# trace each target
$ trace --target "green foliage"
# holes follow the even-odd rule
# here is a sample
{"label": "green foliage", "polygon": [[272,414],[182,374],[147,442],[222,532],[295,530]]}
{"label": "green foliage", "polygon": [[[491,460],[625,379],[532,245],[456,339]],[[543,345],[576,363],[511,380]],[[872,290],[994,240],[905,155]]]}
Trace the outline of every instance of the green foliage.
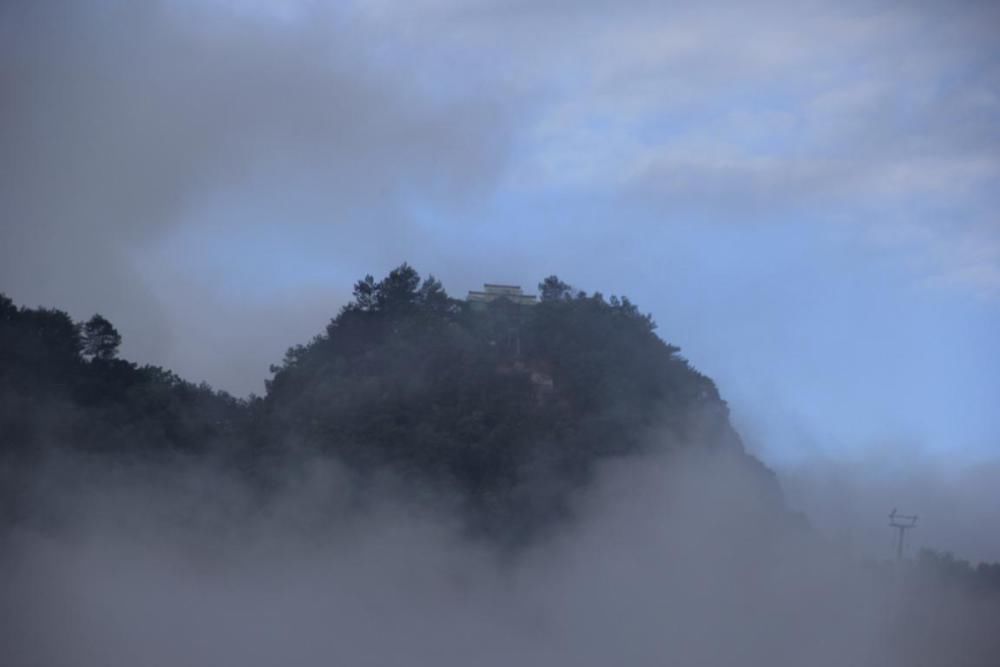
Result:
{"label": "green foliage", "polygon": [[186,382],[167,370],[149,366],[142,367],[116,358],[121,336],[109,321],[97,314],[84,324],[75,324],[67,314],[59,310],[18,308],[5,296],[0,294],[0,434],[0,456],[35,457],[47,448],[68,446],[89,451],[143,456],[178,451],[199,452],[224,444],[233,447],[242,440],[241,425],[245,423],[244,403],[222,393]]}
{"label": "green foliage", "polygon": [[84,356],[97,361],[110,361],[116,357],[122,339],[120,334],[110,322],[99,314],[95,314],[92,318],[82,325],[83,342],[83,351]]}
{"label": "green foliage", "polygon": [[589,479],[598,461],[673,442],[743,451],[714,385],[654,333],[655,323],[626,298],[586,295],[551,275],[540,284],[541,302],[532,306],[501,298],[473,310],[467,302],[450,298],[440,282],[403,264],[378,281],[370,274],[355,284],[353,298],[310,343],[290,348],[267,382],[267,396],[247,402],[184,381],[165,369],[139,366],[116,357],[121,337],[111,323],[99,315],[80,325],[58,310],[17,308],[5,297],[0,300],[0,428],[6,435],[3,452],[30,453],[54,444],[110,454],[157,455],[166,452],[224,452],[257,470],[294,447],[338,458],[363,478],[389,469],[404,479],[449,490],[463,502],[476,529],[518,539],[568,512],[573,491]]}
{"label": "green foliage", "polygon": [[713,382],[695,371],[654,333],[655,323],[628,300],[576,293],[554,275],[541,283],[542,303],[526,307],[501,298],[474,312],[465,302],[451,299],[432,276],[421,282],[417,273],[405,263],[379,282],[369,276],[355,284],[354,298],[312,343],[290,349],[268,383],[263,408],[270,435],[338,457],[361,472],[390,468],[411,479],[424,479],[457,490],[489,530],[493,522],[510,527],[511,517],[522,517],[527,531],[534,519],[564,515],[572,490],[589,479],[595,463],[603,458],[637,452],[652,442],[700,442],[707,446],[741,448]]}
{"label": "green foliage", "polygon": [[543,302],[548,302],[559,301],[571,298],[572,290],[569,285],[560,280],[557,276],[551,275],[538,284],[540,299]]}

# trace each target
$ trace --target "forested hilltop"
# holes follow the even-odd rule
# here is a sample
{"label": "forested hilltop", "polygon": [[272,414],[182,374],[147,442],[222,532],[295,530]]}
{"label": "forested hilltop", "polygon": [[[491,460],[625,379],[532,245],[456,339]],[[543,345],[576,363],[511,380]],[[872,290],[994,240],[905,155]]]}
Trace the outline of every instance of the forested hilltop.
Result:
{"label": "forested hilltop", "polygon": [[[552,275],[540,283],[537,305],[503,297],[480,303],[450,297],[439,282],[404,264],[377,282],[371,275],[355,283],[353,298],[311,342],[291,348],[272,372],[265,396],[242,399],[185,380],[160,367],[137,364],[118,358],[121,336],[111,322],[98,315],[82,323],[55,309],[19,307],[0,293],[0,520],[29,520],[35,510],[31,479],[52,453],[72,453],[74,460],[127,469],[129,464],[206,461],[232,472],[266,497],[286,470],[320,456],[341,462],[352,472],[354,489],[364,489],[366,480],[388,473],[414,487],[450,495],[460,502],[471,531],[522,541],[571,514],[572,495],[587,484],[599,462],[655,451],[687,450],[726,457],[744,469],[758,497],[778,517],[787,517],[773,473],[744,450],[716,386],[655,334],[655,322],[627,299],[577,292]],[[919,561],[924,570],[946,574],[949,580],[1000,591],[1000,565],[972,565],[927,551]]]}
{"label": "forested hilltop", "polygon": [[371,275],[355,283],[353,298],[312,342],[290,349],[267,382],[266,395],[245,400],[182,380],[168,370],[118,359],[119,333],[100,315],[80,324],[59,310],[18,308],[5,296],[0,303],[0,423],[5,456],[27,462],[56,447],[119,460],[208,456],[264,479],[285,454],[306,452],[338,459],[361,480],[384,471],[431,488],[452,490],[485,529],[522,531],[567,514],[570,495],[588,481],[597,462],[656,448],[700,448],[738,457],[760,480],[760,491],[779,507],[778,487],[765,467],[744,452],[716,386],[655,334],[655,323],[627,299],[577,292],[554,276],[541,282],[537,305],[503,297],[478,303],[450,297],[439,282],[404,264],[377,282]]}
{"label": "forested hilltop", "polygon": [[741,458],[760,476],[761,489],[778,507],[780,496],[769,472],[744,451],[715,385],[655,334],[655,323],[627,299],[575,292],[553,275],[539,284],[540,300],[536,306],[501,297],[483,304],[450,298],[434,277],[423,279],[405,264],[378,282],[371,275],[355,284],[353,301],[309,344],[290,349],[268,383],[260,417],[271,443],[289,442],[332,453],[360,471],[389,468],[454,487],[479,514],[507,527],[524,517],[547,517],[562,514],[569,492],[587,481],[596,462],[653,448],[691,447],[722,450]]}

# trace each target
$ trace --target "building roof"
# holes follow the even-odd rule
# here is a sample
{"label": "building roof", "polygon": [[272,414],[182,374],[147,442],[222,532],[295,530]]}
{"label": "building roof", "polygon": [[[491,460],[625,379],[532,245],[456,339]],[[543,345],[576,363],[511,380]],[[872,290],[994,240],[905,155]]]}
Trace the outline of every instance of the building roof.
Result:
{"label": "building roof", "polygon": [[524,294],[522,288],[518,285],[512,285],[489,283],[485,283],[483,291],[474,290],[470,290],[467,297],[467,301],[474,302],[490,302],[499,298],[504,298],[515,302],[515,303],[528,305],[537,303],[537,295],[532,295]]}

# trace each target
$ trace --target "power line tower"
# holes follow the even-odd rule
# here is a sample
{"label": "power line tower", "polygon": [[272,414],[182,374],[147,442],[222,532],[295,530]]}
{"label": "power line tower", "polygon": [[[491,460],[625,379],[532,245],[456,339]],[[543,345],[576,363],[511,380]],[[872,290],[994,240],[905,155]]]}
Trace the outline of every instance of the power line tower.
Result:
{"label": "power line tower", "polygon": [[901,514],[894,508],[889,516],[889,525],[897,530],[897,540],[896,557],[897,561],[902,559],[905,536],[905,531],[915,527],[918,517],[917,515],[905,515]]}

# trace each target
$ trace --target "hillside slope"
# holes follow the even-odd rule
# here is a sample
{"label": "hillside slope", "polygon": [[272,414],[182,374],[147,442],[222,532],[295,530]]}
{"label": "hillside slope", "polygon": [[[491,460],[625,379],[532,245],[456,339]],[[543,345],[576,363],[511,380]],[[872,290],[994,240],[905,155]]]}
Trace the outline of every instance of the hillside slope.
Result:
{"label": "hillside slope", "polygon": [[778,507],[780,494],[771,472],[744,451],[715,385],[655,334],[655,323],[627,299],[577,293],[553,276],[540,283],[541,299],[536,306],[502,298],[483,304],[450,298],[433,276],[423,280],[405,264],[377,282],[370,275],[355,285],[354,300],[309,344],[292,348],[274,372],[262,408],[269,439],[333,454],[361,472],[389,469],[406,476],[457,489],[468,506],[487,519],[485,526],[531,526],[567,514],[572,493],[590,479],[597,464],[610,458],[671,449],[702,449],[740,458],[760,481],[761,492]]}
{"label": "hillside slope", "polygon": [[627,299],[577,293],[553,276],[540,283],[541,301],[531,305],[504,298],[476,303],[451,298],[434,278],[423,279],[405,263],[379,282],[369,276],[355,284],[354,297],[313,341],[290,349],[267,383],[266,397],[241,400],[183,380],[166,370],[117,359],[118,331],[101,316],[76,324],[61,310],[17,308],[4,296],[0,304],[0,452],[5,460],[33,461],[49,450],[67,450],[113,461],[210,458],[270,489],[295,464],[317,455],[343,463],[358,491],[372,478],[391,475],[411,489],[456,501],[473,529],[520,540],[572,514],[573,500],[603,461],[652,452],[699,451],[732,457],[754,478],[767,502],[780,509],[780,494],[772,473],[745,452],[716,386],[655,334],[655,324]]}

